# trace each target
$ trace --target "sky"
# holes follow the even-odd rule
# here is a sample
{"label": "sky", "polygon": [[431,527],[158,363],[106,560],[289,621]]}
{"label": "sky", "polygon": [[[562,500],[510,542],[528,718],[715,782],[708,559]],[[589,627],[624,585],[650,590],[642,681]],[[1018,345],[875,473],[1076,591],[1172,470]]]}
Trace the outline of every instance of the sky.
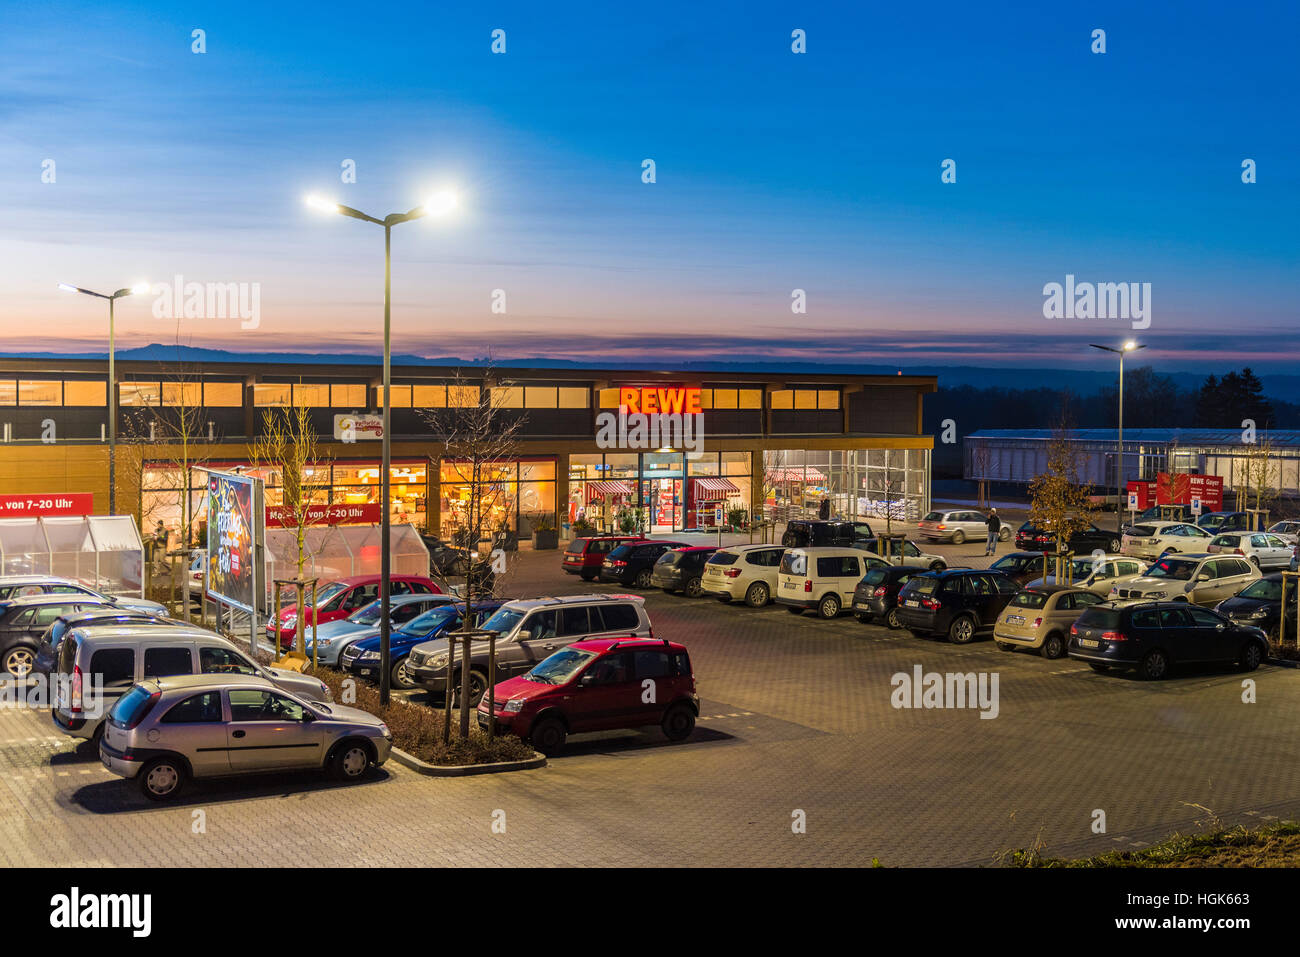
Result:
{"label": "sky", "polygon": [[[154,292],[117,303],[118,346],[177,343],[247,352],[378,353],[382,327],[383,229],[304,206],[310,192],[379,216],[411,209],[437,190],[456,190],[457,210],[392,229],[393,350],[398,353],[629,362],[752,358],[1105,369],[1109,360],[1087,343],[1145,342],[1144,360],[1163,370],[1291,370],[1300,354],[1296,293],[1300,270],[1300,134],[1295,123],[1300,15],[1295,4],[778,4],[294,3],[5,2],[0,12],[0,352],[104,352],[105,304],[56,289],[59,281],[106,292],[138,282],[236,283],[259,304],[255,320],[209,315],[172,319]],[[1121,319],[1044,317],[1044,286],[1077,281],[1150,283],[1149,328]],[[806,53],[792,52],[792,31],[804,30]],[[1244,160],[1254,160],[1256,183],[1242,183]],[[493,53],[493,30],[504,30],[505,53]],[[943,161],[955,161],[955,182],[942,182]],[[1105,53],[1092,53],[1096,29],[1105,30]],[[643,161],[654,160],[654,183],[643,182]],[[803,290],[806,312],[792,312],[795,290]]]}

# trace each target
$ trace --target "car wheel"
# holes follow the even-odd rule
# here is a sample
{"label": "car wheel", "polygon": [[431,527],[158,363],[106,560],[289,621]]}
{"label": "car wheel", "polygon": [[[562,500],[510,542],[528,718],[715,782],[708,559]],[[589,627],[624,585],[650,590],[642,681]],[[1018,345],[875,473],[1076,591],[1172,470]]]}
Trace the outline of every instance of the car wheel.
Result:
{"label": "car wheel", "polygon": [[794,615],[802,615],[805,609],[800,606],[790,605],[786,607],[788,612]]}
{"label": "car wheel", "polygon": [[695,715],[693,709],[682,701],[668,708],[660,726],[668,739],[675,742],[685,740],[692,732],[695,725]]}
{"label": "car wheel", "polygon": [[1251,563],[1255,566],[1256,570],[1260,568],[1260,562],[1258,556],[1251,556],[1250,559]]}
{"label": "car wheel", "polygon": [[404,690],[409,690],[417,687],[417,683],[413,678],[407,668],[407,657],[403,657],[391,666],[390,682],[393,687]]}
{"label": "car wheel", "polygon": [[887,614],[885,619],[887,626],[891,629],[897,630],[902,628],[902,622],[898,615],[897,608],[891,608]]}
{"label": "car wheel", "polygon": [[638,572],[634,580],[634,586],[640,588],[649,588],[652,584],[652,571],[649,569],[644,569]]}
{"label": "car wheel", "polygon": [[[486,692],[487,684],[487,678],[486,673],[472,666],[470,673],[470,683],[469,688],[471,709],[476,707]],[[459,708],[461,683],[458,664],[456,673],[453,677],[453,709]],[[499,684],[501,679],[497,679]]]}
{"label": "car wheel", "polygon": [[834,595],[827,595],[818,603],[818,612],[821,618],[826,619],[833,619],[839,615],[841,608],[841,603],[839,598]]}
{"label": "car wheel", "polygon": [[964,532],[958,530],[953,533],[952,540],[952,544],[956,545],[960,545],[964,543],[966,539]]}
{"label": "car wheel", "polygon": [[1041,652],[1043,657],[1050,660],[1055,660],[1064,656],[1066,652],[1066,646],[1065,641],[1062,635],[1058,633],[1052,633],[1046,637],[1041,648]]}
{"label": "car wheel", "polygon": [[701,578],[697,577],[689,580],[686,585],[685,592],[686,596],[694,598],[699,597],[702,592],[702,583]]}
{"label": "car wheel", "polygon": [[998,540],[1003,542],[1008,541],[1011,537],[1011,533],[1009,527],[1004,527],[999,531]]}
{"label": "car wheel", "polygon": [[1250,641],[1243,649],[1241,656],[1240,663],[1242,670],[1247,672],[1256,670],[1263,659],[1263,650],[1257,641]]}
{"label": "car wheel", "polygon": [[770,592],[766,583],[762,582],[753,582],[746,591],[745,602],[747,606],[755,608],[765,606],[770,600]]}
{"label": "car wheel", "polygon": [[855,617],[861,624],[869,624],[873,618],[870,614],[860,613],[855,613]]}
{"label": "car wheel", "polygon": [[1119,552],[1121,545],[1120,539],[1110,539],[1108,551],[1113,554]]}
{"label": "car wheel", "polygon": [[1139,667],[1139,672],[1142,677],[1148,680],[1160,680],[1165,676],[1168,670],[1168,660],[1163,650],[1157,649],[1150,652],[1143,658]]}
{"label": "car wheel", "polygon": [[371,760],[369,748],[364,742],[352,740],[339,745],[331,757],[330,768],[332,776],[338,780],[355,781],[363,777],[370,768]]}
{"label": "car wheel", "polygon": [[160,757],[150,761],[140,771],[138,777],[142,793],[148,798],[155,801],[164,801],[174,799],[180,792],[185,782],[186,770],[182,762],[172,757]]}
{"label": "car wheel", "polygon": [[4,654],[3,663],[4,672],[15,678],[25,678],[32,672],[35,662],[35,652],[25,646],[17,646],[10,649]]}
{"label": "car wheel", "polygon": [[957,644],[964,644],[972,641],[975,634],[975,623],[969,615],[961,615],[951,622],[948,632],[948,637],[951,642]]}
{"label": "car wheel", "polygon": [[1110,670],[1110,666],[1103,664],[1089,662],[1089,664],[1092,670],[1099,673],[1103,673]]}
{"label": "car wheel", "polygon": [[563,749],[567,736],[567,732],[562,722],[555,718],[549,718],[540,719],[531,729],[529,738],[532,745],[535,749],[547,755],[553,755],[558,753]]}

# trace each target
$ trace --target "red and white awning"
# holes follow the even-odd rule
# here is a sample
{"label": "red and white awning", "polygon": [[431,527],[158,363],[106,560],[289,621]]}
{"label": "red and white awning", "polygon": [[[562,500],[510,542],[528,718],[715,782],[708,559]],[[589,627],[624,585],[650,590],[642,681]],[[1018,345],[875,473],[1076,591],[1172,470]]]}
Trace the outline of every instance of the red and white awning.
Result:
{"label": "red and white awning", "polygon": [[821,483],[825,482],[826,478],[825,474],[815,467],[808,467],[804,468],[785,468],[771,469],[766,472],[769,480],[773,482],[788,482]]}
{"label": "red and white awning", "polygon": [[696,488],[696,501],[712,501],[723,500],[740,491],[739,487],[729,480],[724,478],[711,477],[695,478]]}
{"label": "red and white awning", "polygon": [[586,483],[586,491],[589,498],[594,495],[604,496],[613,495],[633,495],[633,489],[625,483],[617,481],[595,481]]}

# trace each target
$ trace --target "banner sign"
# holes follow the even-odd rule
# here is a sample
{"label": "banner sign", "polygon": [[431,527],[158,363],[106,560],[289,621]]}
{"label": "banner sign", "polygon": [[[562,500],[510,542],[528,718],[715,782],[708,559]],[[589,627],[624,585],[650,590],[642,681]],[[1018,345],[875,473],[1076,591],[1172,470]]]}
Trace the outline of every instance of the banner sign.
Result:
{"label": "banner sign", "polygon": [[93,493],[56,493],[58,494],[8,495],[0,495],[0,518],[22,518],[42,516],[85,516],[93,513]]}
{"label": "banner sign", "polygon": [[257,587],[257,561],[264,539],[261,517],[262,488],[260,480],[253,477],[220,472],[209,472],[208,489],[208,592],[215,598],[246,611],[252,611]]}
{"label": "banner sign", "polygon": [[351,442],[371,440],[381,440],[383,436],[383,421],[382,416],[376,415],[354,414],[341,414],[333,416],[334,426],[334,438],[344,442]]}
{"label": "banner sign", "polygon": [[1143,510],[1157,505],[1178,504],[1190,505],[1193,499],[1199,499],[1205,512],[1223,511],[1223,477],[1195,474],[1178,474],[1171,476],[1167,473],[1158,473],[1157,481],[1129,481],[1126,488],[1129,495],[1137,494],[1137,510]]}
{"label": "banner sign", "polygon": [[[380,503],[363,503],[361,504],[334,504],[309,506],[306,510],[303,525],[324,525],[380,524],[382,516]],[[265,510],[266,527],[292,527],[296,526],[288,509],[282,506],[267,506]]]}

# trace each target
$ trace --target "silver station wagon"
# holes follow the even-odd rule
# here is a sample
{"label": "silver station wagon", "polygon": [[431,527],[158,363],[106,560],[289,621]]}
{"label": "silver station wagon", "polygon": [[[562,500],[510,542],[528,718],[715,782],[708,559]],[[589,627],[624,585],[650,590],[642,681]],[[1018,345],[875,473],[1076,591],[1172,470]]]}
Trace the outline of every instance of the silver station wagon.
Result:
{"label": "silver station wagon", "polygon": [[118,700],[107,717],[99,750],[102,763],[118,776],[137,780],[145,796],[158,802],[175,798],[189,779],[291,770],[324,769],[340,780],[357,781],[387,760],[391,752],[391,734],[381,719],[360,709],[302,699],[283,691],[267,680],[253,675],[191,675],[144,680],[134,686]]}

